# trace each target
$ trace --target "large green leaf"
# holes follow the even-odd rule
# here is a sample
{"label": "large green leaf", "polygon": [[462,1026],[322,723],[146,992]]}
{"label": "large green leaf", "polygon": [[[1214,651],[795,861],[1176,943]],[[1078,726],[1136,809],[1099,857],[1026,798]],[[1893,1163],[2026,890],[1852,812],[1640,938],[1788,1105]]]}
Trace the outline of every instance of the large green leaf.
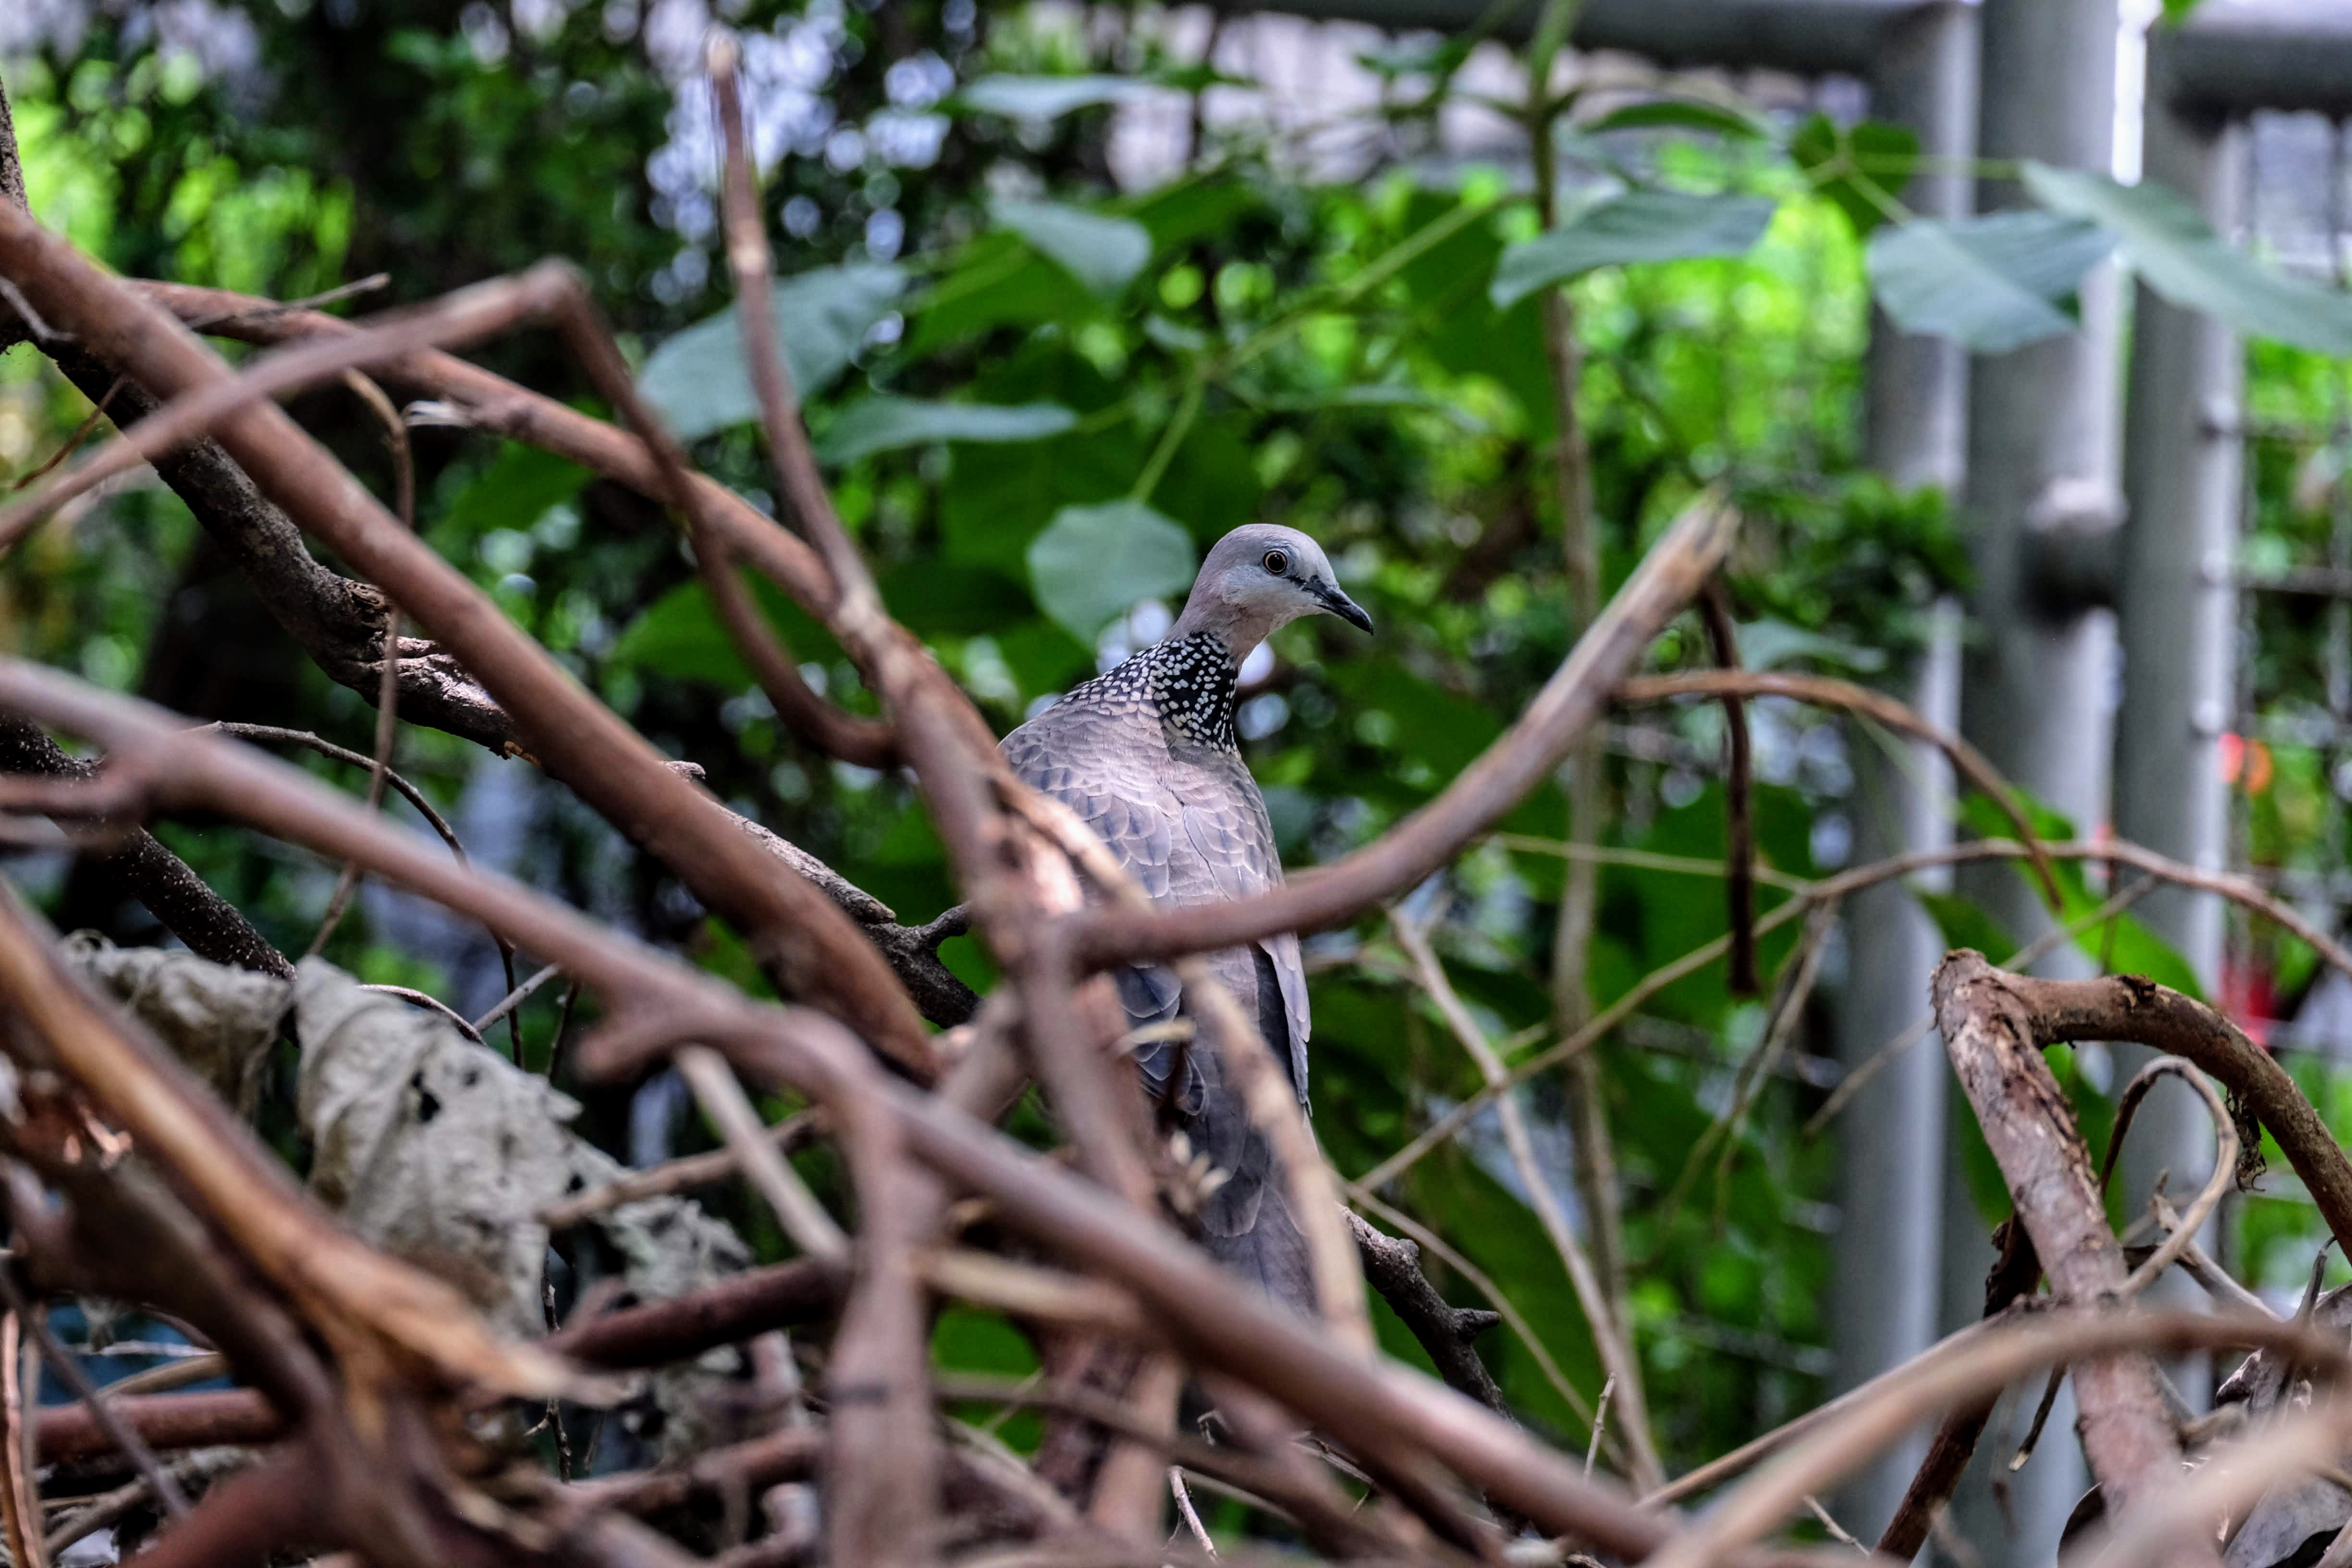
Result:
{"label": "large green leaf", "polygon": [[1091,292],[1108,300],[1118,299],[1149,262],[1152,249],[1151,237],[1142,225],[1131,219],[1104,216],[1064,204],[1040,201],[1000,201],[991,209],[995,221],[1020,235],[1031,247],[1060,266]]}
{"label": "large green leaf", "polygon": [[866,397],[841,411],[816,444],[817,456],[827,464],[843,465],[878,452],[946,442],[1013,443],[1041,439],[1066,432],[1076,422],[1076,415],[1063,405],[1042,402],[1012,405],[931,401],[881,395]]}
{"label": "large green leaf", "polygon": [[1108,75],[1039,76],[1000,74],[976,79],[950,100],[948,106],[1018,119],[1052,120],[1080,109],[1123,101],[1145,90],[1147,84],[1133,79]]}
{"label": "large green leaf", "polygon": [[1196,564],[1192,542],[1184,528],[1144,503],[1129,498],[1097,505],[1064,507],[1029,546],[1025,553],[1035,599],[1046,615],[1083,642],[1091,643],[1105,625],[1145,598],[1176,594],[1190,585]]}
{"label": "large green leaf", "polygon": [[1868,242],[1867,267],[1876,296],[1892,319],[1906,331],[1954,338],[1976,353],[1999,353],[2072,331],[2076,323],[2061,304],[2077,289],[2081,277],[2114,247],[2112,235],[2084,218],[2020,210],[1949,223],[1925,219],[1879,230]]}
{"label": "large green leaf", "polygon": [[1559,228],[1508,247],[1498,262],[1488,294],[1496,308],[1506,309],[1538,289],[1603,267],[1638,262],[1742,255],[1754,246],[1768,226],[1777,205],[1769,198],[1731,195],[1697,195],[1664,190],[1633,191],[1599,202]]}
{"label": "large green leaf", "polygon": [[1820,194],[1834,203],[1853,225],[1857,235],[1867,236],[1889,217],[1888,207],[1907,184],[1917,163],[1918,141],[1909,129],[1874,120],[1843,127],[1818,111],[1801,123],[1790,139],[1789,153]]}
{"label": "large green leaf", "polygon": [[[905,275],[895,267],[865,264],[820,268],[781,280],[773,287],[772,310],[779,341],[797,395],[806,400],[833,382],[845,368],[868,331],[891,308],[905,288]],[[681,438],[691,439],[759,418],[759,413],[735,312],[730,309],[688,327],[665,341],[649,358],[639,379],[640,390]]]}
{"label": "large green leaf", "polygon": [[2148,287],[2175,305],[2206,312],[2231,330],[2337,357],[2352,357],[2352,297],[2281,273],[2223,241],[2189,202],[2154,181],[2126,187],[2105,175],[2028,162],[2023,165],[2022,181],[2035,200],[2055,211],[2096,222],[2115,233],[2127,262]]}
{"label": "large green leaf", "polygon": [[1769,128],[1738,109],[1705,100],[1664,98],[1622,106],[1577,128],[1585,133],[1596,135],[1613,132],[1647,129],[1680,129],[1704,132],[1745,140],[1759,139],[1768,134]]}

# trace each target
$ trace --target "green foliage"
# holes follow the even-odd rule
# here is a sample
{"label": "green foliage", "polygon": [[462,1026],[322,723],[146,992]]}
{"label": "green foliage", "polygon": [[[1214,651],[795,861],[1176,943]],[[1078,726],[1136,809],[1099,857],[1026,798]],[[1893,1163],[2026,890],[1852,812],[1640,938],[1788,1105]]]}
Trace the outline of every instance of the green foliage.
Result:
{"label": "green foliage", "polygon": [[1071,278],[1105,300],[1115,303],[1150,259],[1154,244],[1149,231],[1132,219],[1107,216],[1067,205],[1034,201],[1007,201],[996,203],[991,210],[996,221],[1022,237],[1034,250],[1055,263]]}
{"label": "green foliage", "polygon": [[950,442],[1008,443],[1033,441],[1067,432],[1076,421],[1070,410],[1046,401],[1011,405],[931,401],[877,395],[853,403],[835,416],[814,443],[818,458],[829,465],[847,465],[879,453]]}
{"label": "green foliage", "polygon": [[[846,368],[867,333],[906,286],[904,276],[897,268],[869,265],[821,268],[775,283],[772,301],[776,339],[798,395],[811,398],[829,388]],[[639,389],[681,438],[691,439],[758,419],[760,411],[734,310],[719,312],[667,339],[644,366]]]}
{"label": "green foliage", "polygon": [[2054,214],[2021,211],[2001,213],[1950,223],[1922,219],[1875,233],[1868,248],[1869,268],[1874,290],[1892,318],[1907,331],[1951,337],[1975,352],[1998,354],[2074,329],[2072,298],[2083,275],[2113,248],[2113,236],[2092,222]]}
{"label": "green foliage", "polygon": [[2340,357],[2352,357],[2352,301],[2340,292],[2265,268],[2214,234],[2201,215],[2179,195],[2150,181],[2126,187],[2106,176],[2027,162],[2022,175],[2027,189],[2045,206],[2099,224],[2114,233],[2126,260],[2149,287],[2178,306],[2208,313],[2237,331]]}
{"label": "green foliage", "polygon": [[1075,637],[1090,641],[1104,625],[1143,598],[1178,594],[1190,585],[1196,563],[1191,538],[1181,526],[1139,500],[1126,500],[1097,505],[1063,507],[1026,548],[1026,559],[1036,600],[1048,616]]}
{"label": "green foliage", "polygon": [[1843,127],[1817,112],[1801,122],[1789,141],[1789,154],[1818,194],[1833,202],[1853,226],[1857,234],[1867,237],[1901,210],[1894,198],[1907,183],[1917,163],[1917,136],[1907,128],[1869,120]]}
{"label": "green foliage", "polygon": [[1551,231],[1509,247],[1497,265],[1489,295],[1497,310],[1505,310],[1536,291],[1604,267],[1633,263],[1742,255],[1754,247],[1772,217],[1776,204],[1769,199],[1732,195],[1699,195],[1667,190],[1634,191],[1598,202]]}

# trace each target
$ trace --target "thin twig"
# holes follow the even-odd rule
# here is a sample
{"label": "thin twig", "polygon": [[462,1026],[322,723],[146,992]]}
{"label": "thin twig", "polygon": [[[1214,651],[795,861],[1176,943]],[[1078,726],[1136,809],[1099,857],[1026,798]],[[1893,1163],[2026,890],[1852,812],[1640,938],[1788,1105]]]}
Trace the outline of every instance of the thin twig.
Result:
{"label": "thin twig", "polygon": [[467,1038],[477,1044],[485,1043],[481,1035],[468,1020],[444,1003],[419,989],[389,984],[365,984],[359,988],[392,996],[440,1015]]}
{"label": "thin twig", "polygon": [[509,992],[500,1001],[474,1021],[473,1026],[478,1032],[486,1031],[497,1021],[516,1012],[523,1003],[549,982],[562,973],[559,967],[551,964],[544,967]]}
{"label": "thin twig", "polygon": [[[256,724],[219,721],[203,727],[243,740],[297,744],[328,758],[359,767],[373,769],[372,757],[336,744],[310,731]],[[414,805],[460,863],[467,860],[466,851],[447,821],[414,783],[389,768],[384,775],[389,786]]]}
{"label": "thin twig", "polygon": [[27,1301],[15,1280],[13,1263],[0,1263],[0,1300],[5,1300],[8,1311],[30,1329],[43,1358],[78,1400],[87,1406],[100,1427],[135,1467],[172,1518],[184,1519],[190,1510],[184,1493],[131,1426],[122,1420],[115,1408],[100,1397],[83,1369],[49,1327],[44,1309]]}
{"label": "thin twig", "polygon": [[[1636,1486],[1645,1491],[1664,1484],[1664,1474],[1648,1427],[1647,1414],[1633,1371],[1635,1351],[1629,1324],[1621,1322],[1587,1252],[1576,1237],[1540,1164],[1517,1099],[1506,1093],[1495,1101],[1505,1142],[1527,1197],[1567,1272],[1611,1382],[1617,1384]],[[1394,906],[1389,911],[1391,934],[1412,962],[1421,985],[1486,1083],[1493,1086],[1507,1077],[1505,1066],[1454,989],[1422,926]]]}
{"label": "thin twig", "polygon": [[1781,696],[1817,705],[1844,708],[1938,747],[1948,757],[1957,772],[1989,797],[2009,817],[2020,841],[2026,847],[2043,895],[2053,910],[2063,902],[2049,858],[2010,785],[1972,744],[1927,721],[1895,698],[1865,687],[1831,678],[1777,671],[1714,670],[1630,679],[1618,687],[1617,698],[1627,702],[1652,702],[1688,695],[1737,696]]}
{"label": "thin twig", "polygon": [[1610,1398],[1614,1387],[1614,1378],[1606,1378],[1596,1400],[1590,1440],[1584,1461],[1584,1474],[1589,1478],[1592,1472],[1601,1444]]}
{"label": "thin twig", "polygon": [[[1760,991],[1754,930],[1754,866],[1751,740],[1743,695],[1727,691],[1721,698],[1726,721],[1726,892],[1731,941],[1727,957],[1727,987],[1734,996],[1753,996]],[[1740,668],[1736,627],[1727,594],[1719,576],[1712,580],[1697,600],[1716,662],[1724,670]]]}
{"label": "thin twig", "polygon": [[1827,1510],[1815,1497],[1809,1494],[1804,1500],[1805,1506],[1833,1540],[1849,1546],[1867,1556],[1871,1549],[1845,1530]]}
{"label": "thin twig", "polygon": [[4,1526],[10,1563],[46,1568],[47,1561],[41,1549],[39,1499],[34,1480],[33,1427],[24,1384],[25,1348],[21,1313],[12,1310],[0,1317],[0,1528]]}
{"label": "thin twig", "polygon": [[2209,1079],[2183,1058],[2165,1055],[2147,1062],[2133,1078],[2118,1100],[2115,1122],[2100,1173],[2100,1188],[2104,1194],[2112,1177],[2117,1155],[2144,1099],[2158,1079],[2168,1076],[2179,1078],[2200,1097],[2215,1125],[2216,1152],[2213,1173],[2180,1221],[2152,1255],[2133,1270],[2121,1293],[2128,1298],[2147,1287],[2183,1256],[2235,1178],[2242,1142],[2228,1107]]}
{"label": "thin twig", "polygon": [[[369,810],[381,807],[397,735],[398,662],[402,617],[398,604],[387,602],[373,749],[365,799]],[[407,428],[389,398],[375,383],[355,369],[345,369],[341,380],[377,417],[394,462],[396,496],[395,514],[404,531],[415,531],[415,471]],[[305,957],[322,952],[359,886],[359,868],[348,863],[341,869],[317,932],[306,951]]]}
{"label": "thin twig", "polygon": [[676,1064],[707,1114],[719,1128],[741,1173],[767,1202],[785,1231],[805,1255],[828,1262],[845,1263],[849,1255],[849,1240],[785,1160],[770,1129],[760,1120],[726,1060],[706,1046],[686,1046],[676,1052]]}
{"label": "thin twig", "polygon": [[1171,1465],[1167,1472],[1170,1488],[1183,1523],[1209,1559],[1217,1560],[1219,1554],[1192,1500],[1181,1467]]}

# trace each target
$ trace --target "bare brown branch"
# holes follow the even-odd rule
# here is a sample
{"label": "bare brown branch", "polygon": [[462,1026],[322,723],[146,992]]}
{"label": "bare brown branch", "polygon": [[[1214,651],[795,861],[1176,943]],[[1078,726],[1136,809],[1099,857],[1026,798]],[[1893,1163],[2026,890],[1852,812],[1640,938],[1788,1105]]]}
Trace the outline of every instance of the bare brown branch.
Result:
{"label": "bare brown branch", "polygon": [[[2127,1275],[2069,1104],[2041,1056],[2029,1009],[2007,976],[1973,952],[1948,954],[1934,976],[1933,992],[1948,1053],[2011,1190],[2053,1290],[2062,1300],[2088,1304],[2123,1294]],[[2170,1481],[2180,1463],[2179,1441],[2160,1394],[2156,1364],[2142,1353],[2086,1360],[2074,1368],[2084,1449],[2113,1510],[2126,1510]],[[2211,1558],[2184,1546],[2182,1562]]]}

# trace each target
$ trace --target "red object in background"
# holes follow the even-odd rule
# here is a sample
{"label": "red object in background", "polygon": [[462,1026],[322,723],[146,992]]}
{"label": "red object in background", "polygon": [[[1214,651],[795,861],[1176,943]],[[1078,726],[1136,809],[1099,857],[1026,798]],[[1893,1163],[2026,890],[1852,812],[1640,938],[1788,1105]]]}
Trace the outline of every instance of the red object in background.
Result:
{"label": "red object in background", "polygon": [[2268,1047],[2268,1036],[2277,1021],[2273,970],[2266,960],[2251,965],[2236,955],[2226,955],[2222,961],[2219,1001],[2221,1010],[2257,1044]]}
{"label": "red object in background", "polygon": [[2233,732],[2225,732],[2218,739],[2217,760],[2224,783],[2242,787],[2247,795],[2259,795],[2266,791],[2274,777],[2274,765],[2271,752],[2265,743],[2258,740],[2249,742]]}

